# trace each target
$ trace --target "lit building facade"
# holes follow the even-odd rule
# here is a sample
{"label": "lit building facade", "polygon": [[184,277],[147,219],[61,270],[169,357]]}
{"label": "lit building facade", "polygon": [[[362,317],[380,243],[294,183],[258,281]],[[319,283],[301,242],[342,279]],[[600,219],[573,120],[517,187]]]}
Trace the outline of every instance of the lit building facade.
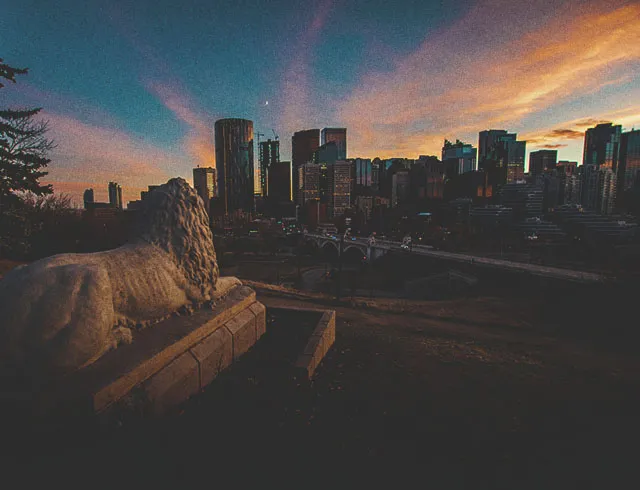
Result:
{"label": "lit building facade", "polygon": [[254,194],[254,173],[253,122],[245,119],[230,118],[216,121],[214,129],[215,137],[216,167],[218,190],[218,200],[220,204],[220,212],[226,216],[240,211],[248,213],[253,212]]}
{"label": "lit building facade", "polygon": [[610,123],[604,123],[588,129],[585,134],[583,158],[582,203],[585,208],[601,213],[608,214],[612,212],[615,206],[616,192],[616,180],[615,175],[617,174],[620,148],[621,126]]}
{"label": "lit building facade", "polygon": [[266,141],[260,142],[259,155],[259,178],[260,186],[258,190],[263,197],[268,197],[269,185],[269,175],[271,166],[280,162],[279,141],[269,139]]}
{"label": "lit building facade", "polygon": [[476,167],[477,149],[470,144],[466,144],[458,140],[454,144],[445,139],[442,151],[442,160],[445,170],[445,179],[468,172],[475,171]]}
{"label": "lit building facade", "polygon": [[334,163],[327,166],[328,173],[329,205],[329,214],[331,218],[341,216],[351,205],[350,199],[351,195],[351,163],[343,160],[339,160]]}
{"label": "lit building facade", "polygon": [[621,193],[628,192],[638,181],[640,173],[640,130],[633,130],[621,134],[620,143],[620,153],[618,173],[618,187]]}
{"label": "lit building facade", "polygon": [[297,170],[297,197],[296,203],[303,207],[307,202],[316,200],[319,201],[320,197],[320,165],[309,162],[299,166]]}

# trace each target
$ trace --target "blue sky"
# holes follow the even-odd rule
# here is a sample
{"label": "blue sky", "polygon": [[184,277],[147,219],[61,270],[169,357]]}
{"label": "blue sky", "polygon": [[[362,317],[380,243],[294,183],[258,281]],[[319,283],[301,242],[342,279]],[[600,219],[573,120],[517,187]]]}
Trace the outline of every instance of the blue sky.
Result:
{"label": "blue sky", "polygon": [[637,2],[593,0],[566,2],[555,0],[486,0],[455,2],[356,0],[303,2],[283,1],[61,1],[5,0],[0,21],[0,57],[14,66],[29,66],[30,73],[0,91],[0,106],[42,106],[58,145],[49,168],[54,187],[78,197],[85,186],[93,185],[100,199],[106,197],[106,181],[117,180],[125,187],[125,200],[134,199],[141,188],[179,174],[190,179],[192,166],[213,164],[213,121],[226,116],[253,119],[255,129],[271,137],[273,128],[280,136],[283,157],[289,158],[291,132],[312,127],[347,126],[350,156],[382,157],[438,154],[444,138],[477,142],[477,131],[496,127],[515,131],[529,140],[528,150],[557,146],[560,159],[580,160],[585,120],[613,120],[628,128],[640,124],[640,10]]}

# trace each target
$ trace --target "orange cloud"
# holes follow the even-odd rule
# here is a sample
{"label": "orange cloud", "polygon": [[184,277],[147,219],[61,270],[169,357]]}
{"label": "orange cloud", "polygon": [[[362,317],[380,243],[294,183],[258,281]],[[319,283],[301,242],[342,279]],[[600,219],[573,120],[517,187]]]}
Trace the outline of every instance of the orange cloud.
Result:
{"label": "orange cloud", "polygon": [[624,129],[628,129],[635,124],[640,124],[640,105],[636,105],[620,110],[603,113],[594,118],[584,118],[567,121],[561,124],[559,128],[529,132],[522,135],[522,137],[535,148],[554,148],[562,145],[561,141],[582,140],[585,129],[603,123],[611,122],[622,125]]}
{"label": "orange cloud", "polygon": [[[640,58],[640,6],[636,3],[594,1],[571,5],[559,2],[536,0],[525,3],[502,0],[488,0],[477,3],[457,24],[429,36],[415,52],[395,63],[396,68],[390,73],[371,73],[363,77],[358,87],[339,104],[338,117],[349,129],[352,154],[374,156],[392,151],[397,155],[408,149],[412,154],[437,152],[441,145],[442,135],[472,133],[490,127],[517,123],[527,116],[550,108],[563,102],[630,80]],[[494,17],[500,11],[499,21]]]}

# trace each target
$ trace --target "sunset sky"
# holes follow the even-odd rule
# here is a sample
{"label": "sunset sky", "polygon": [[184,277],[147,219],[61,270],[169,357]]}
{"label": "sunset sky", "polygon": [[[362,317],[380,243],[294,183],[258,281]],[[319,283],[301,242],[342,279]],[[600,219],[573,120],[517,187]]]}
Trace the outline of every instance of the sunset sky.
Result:
{"label": "sunset sky", "polygon": [[583,130],[602,120],[621,124],[625,130],[640,126],[640,3],[634,1],[489,0],[444,2],[421,0],[218,1],[191,0],[87,1],[4,0],[0,20],[0,57],[13,66],[30,68],[29,74],[0,90],[0,107],[41,106],[58,146],[51,158],[49,180],[57,191],[70,193],[78,205],[85,187],[94,187],[97,200],[107,200],[107,181],[114,180],[123,186],[125,202],[139,198],[139,190],[177,175],[191,180],[193,166],[214,164],[213,121],[226,116],[253,119],[255,129],[271,137],[273,128],[280,137],[282,159],[290,159],[292,132],[302,129],[330,126],[348,127],[348,157],[416,157],[421,154],[439,154],[444,139],[460,139],[477,145],[479,130],[509,129],[528,141],[527,149],[558,148],[559,159],[582,161]]}

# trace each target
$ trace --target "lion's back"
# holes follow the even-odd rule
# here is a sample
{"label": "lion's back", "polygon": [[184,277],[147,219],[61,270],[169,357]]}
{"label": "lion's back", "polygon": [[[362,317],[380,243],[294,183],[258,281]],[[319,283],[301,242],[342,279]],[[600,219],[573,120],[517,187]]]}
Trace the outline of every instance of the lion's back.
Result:
{"label": "lion's back", "polygon": [[[108,325],[113,322],[113,305],[107,271],[86,254],[63,254],[38,261],[11,271],[0,280],[0,316],[3,320],[0,330],[0,342],[3,358],[31,362],[28,358],[35,356],[47,356],[57,351],[58,362],[65,364],[77,362],[91,350],[100,349],[99,344],[105,341]],[[82,323],[84,332],[75,327]],[[70,354],[74,349],[77,354]]]}

